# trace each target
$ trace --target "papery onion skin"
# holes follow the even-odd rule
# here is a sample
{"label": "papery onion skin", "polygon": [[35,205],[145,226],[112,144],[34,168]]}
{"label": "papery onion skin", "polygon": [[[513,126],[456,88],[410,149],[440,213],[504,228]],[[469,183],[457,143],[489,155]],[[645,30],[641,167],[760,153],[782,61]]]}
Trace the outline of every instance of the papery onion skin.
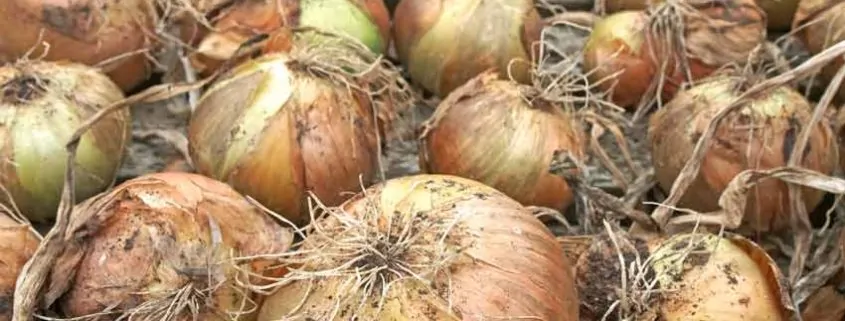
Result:
{"label": "papery onion skin", "polygon": [[502,77],[509,76],[516,81],[526,83],[530,81],[532,62],[535,58],[543,25],[539,14],[534,7],[534,2],[529,0],[508,0],[499,2],[483,0],[402,0],[394,13],[393,37],[398,58],[407,69],[411,78],[425,89],[443,98],[461,85],[490,68],[497,68]]}
{"label": "papery onion skin", "polygon": [[[602,18],[594,26],[583,53],[584,65],[585,69],[591,72],[587,75],[591,83],[597,83],[602,91],[614,90],[610,99],[617,105],[630,108],[635,106],[647,92],[657,69],[648,56],[642,56],[642,49],[646,40],[645,29],[648,18],[645,12],[637,11],[623,11]],[[622,72],[617,76],[613,75],[618,72]]]}
{"label": "papery onion skin", "polygon": [[379,0],[260,0],[254,1],[244,0],[238,1],[224,9],[212,22],[217,31],[212,32],[205,36],[198,46],[198,54],[192,56],[193,64],[206,74],[220,67],[223,61],[232,56],[241,44],[262,33],[271,33],[280,28],[311,27],[348,36],[360,42],[376,54],[386,54],[390,40],[390,16],[383,2]]}
{"label": "papery onion skin", "polygon": [[[769,30],[776,31],[785,31],[790,29],[798,4],[799,0],[757,0],[756,3],[765,11],[767,18],[767,26]],[[646,10],[650,5],[653,5],[664,2],[661,0],[650,1],[646,0],[605,0],[605,9],[610,13],[614,13],[622,11],[635,10]]]}
{"label": "papery onion skin", "polygon": [[[431,282],[431,288],[413,276],[392,282],[386,297],[384,310],[377,310],[381,294],[367,296],[357,315],[362,320],[476,320],[532,318],[553,321],[578,321],[578,295],[573,286],[570,266],[550,232],[526,208],[492,188],[471,180],[445,175],[417,175],[393,179],[372,187],[342,205],[342,212],[316,222],[325,234],[313,233],[302,244],[308,258],[301,268],[305,271],[334,270],[339,273],[353,273],[356,268],[338,269],[342,259],[331,255],[308,255],[306,250],[326,245],[328,238],[337,241],[338,245],[324,247],[325,253],[349,252],[356,249],[341,247],[356,225],[344,225],[341,221],[362,223],[374,235],[367,242],[397,250],[397,256],[388,259],[388,263],[403,263],[423,278]],[[340,283],[348,281],[347,274],[334,277],[304,279],[282,286],[266,300],[257,320],[277,320],[287,316],[310,317],[316,320],[349,320],[356,311],[366,290],[351,292],[339,289]],[[407,247],[393,243],[405,226],[416,226],[409,231],[412,240]],[[333,318],[324,317],[339,297],[350,298],[349,302],[337,308],[341,312]],[[457,256],[431,274],[419,273],[430,271],[423,266],[436,266],[443,259],[439,254]],[[363,258],[359,269],[381,266]],[[292,314],[297,306],[301,307],[298,314]],[[449,302],[457,313],[451,314]],[[386,246],[378,240],[388,240]]]}
{"label": "papery onion skin", "polygon": [[[793,24],[793,28],[796,32],[795,36],[800,40],[811,54],[815,55],[835,44],[845,41],[845,14],[845,3],[833,0],[800,0]],[[837,71],[845,64],[845,59],[838,57],[821,69],[820,77],[824,84],[830,83]],[[837,99],[845,103],[845,85],[841,85],[837,92]]]}
{"label": "papery onion skin", "polygon": [[0,62],[7,63],[16,61],[31,51],[29,58],[41,58],[45,60],[56,61],[68,60],[93,66],[104,61],[110,61],[101,68],[125,91],[131,90],[149,77],[152,71],[148,56],[143,51],[154,48],[155,42],[149,34],[154,30],[152,0],[93,0],[71,1],[39,0],[2,0],[0,4],[0,29],[9,30],[0,34]]}
{"label": "papery onion skin", "polygon": [[[0,147],[0,156],[3,160],[0,170],[0,184],[8,188],[21,212],[34,222],[45,222],[55,217],[64,183],[67,154],[65,146],[77,127],[100,110],[123,99],[123,93],[112,81],[98,70],[81,64],[44,62],[34,61],[0,67]],[[124,158],[126,148],[131,138],[131,121],[129,110],[121,110],[107,116],[92,127],[82,138],[77,152],[76,181],[76,198],[80,201],[103,191],[112,185]]]}
{"label": "papery onion skin", "polygon": [[[796,91],[787,87],[779,87],[754,97],[746,106],[728,115],[720,124],[703,159],[699,175],[681,199],[679,206],[702,212],[718,210],[718,199],[731,180],[742,171],[748,169],[767,169],[785,166],[802,127],[810,122],[812,109],[808,102]],[[710,121],[717,112],[738,97],[736,89],[742,80],[738,77],[717,76],[679,94],[663,109],[656,112],[651,118],[648,133],[658,184],[663,190],[669,190],[692,153],[694,147]],[[778,231],[790,226],[788,187],[785,183],[775,180],[765,180],[751,188],[743,223],[744,227],[759,232]],[[812,131],[801,165],[809,169],[828,174],[832,173],[838,161],[838,146],[830,124],[823,119]],[[823,192],[805,187],[802,194],[809,212],[822,200]]]}
{"label": "papery onion skin", "polygon": [[[201,320],[231,320],[223,317],[226,312],[238,312],[255,307],[248,305],[241,307],[242,293],[250,293],[233,284],[236,275],[246,281],[246,276],[235,274],[233,257],[246,257],[286,251],[292,242],[292,234],[225,184],[200,175],[184,173],[157,173],[139,177],[122,184],[110,192],[91,199],[75,208],[69,226],[74,235],[86,235],[75,240],[59,258],[52,272],[49,293],[60,294],[57,304],[68,317],[77,317],[102,312],[109,306],[123,312],[125,317],[134,308],[160,300],[157,308],[166,310],[173,299],[166,298],[186,286],[194,285],[193,291],[207,291],[208,298],[201,298],[197,318]],[[243,268],[258,274],[271,272],[267,261],[256,260],[237,263]],[[181,310],[172,320],[192,320],[191,311]],[[141,319],[155,316],[141,312],[133,316]],[[121,314],[111,314],[108,319],[117,319]],[[236,321],[249,317],[235,317]]]}
{"label": "papery onion skin", "polygon": [[12,321],[13,296],[15,291],[17,278],[23,268],[25,263],[32,257],[40,243],[39,237],[32,231],[29,225],[19,223],[4,214],[0,213],[0,321]]}
{"label": "papery onion skin", "polygon": [[[565,247],[565,249],[576,249],[582,252],[570,254],[578,257],[576,268],[576,276],[582,298],[582,317],[600,320],[613,304],[614,312],[609,317],[616,317],[623,304],[617,303],[623,275],[619,269],[621,255],[624,259],[627,270],[625,288],[628,305],[633,311],[625,316],[634,320],[655,320],[678,321],[690,319],[712,321],[770,321],[787,320],[791,307],[789,295],[785,287],[785,279],[772,260],[763,249],[746,239],[736,236],[721,237],[713,234],[680,234],[670,237],[658,236],[648,241],[619,233],[614,235],[601,234],[591,240],[587,238],[570,240],[578,243],[586,241],[589,245],[585,247]],[[640,261],[643,267],[628,268]],[[561,242],[565,245],[570,239],[565,236]],[[645,296],[643,291],[648,291],[651,295]]]}
{"label": "papery onion skin", "polygon": [[198,172],[228,183],[241,193],[251,196],[272,210],[286,217],[298,225],[310,220],[306,199],[308,190],[312,191],[329,206],[340,204],[349,197],[346,193],[360,191],[362,183],[367,186],[374,179],[378,169],[377,127],[374,123],[370,101],[363,94],[332,82],[289,67],[290,59],[281,54],[271,54],[245,63],[233,70],[230,76],[221,80],[205,93],[191,119],[189,130],[190,154]]}
{"label": "papery onion skin", "polygon": [[564,179],[548,171],[555,151],[568,151],[576,160],[583,161],[586,157],[586,140],[583,129],[577,120],[561,106],[523,93],[526,87],[510,81],[497,79],[497,74],[489,72],[480,75],[453,92],[438,106],[432,121],[425,125],[430,127],[421,138],[420,168],[429,173],[454,175],[476,180],[499,190],[525,205],[542,206],[562,210],[569,206],[573,199],[572,192]]}

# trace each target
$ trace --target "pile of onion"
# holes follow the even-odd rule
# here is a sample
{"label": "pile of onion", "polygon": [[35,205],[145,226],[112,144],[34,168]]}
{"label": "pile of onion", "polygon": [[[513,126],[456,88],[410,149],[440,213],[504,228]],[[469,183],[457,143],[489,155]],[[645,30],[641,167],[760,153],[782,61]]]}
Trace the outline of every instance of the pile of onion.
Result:
{"label": "pile of onion", "polygon": [[325,215],[310,226],[310,233],[295,252],[286,254],[282,260],[298,266],[276,282],[281,286],[265,301],[257,320],[418,320],[422,321],[463,320],[511,320],[525,318],[553,321],[578,321],[578,296],[573,285],[571,267],[549,231],[528,209],[494,189],[474,181],[446,175],[418,175],[393,179],[370,188],[337,208],[325,208]]}
{"label": "pile of onion", "polygon": [[[621,319],[678,321],[690,319],[730,321],[751,320],[786,321],[791,314],[788,293],[783,286],[783,277],[774,263],[765,251],[752,242],[739,236],[719,236],[711,234],[681,234],[669,237],[660,237],[647,241],[620,233],[585,237],[565,238],[561,240],[565,249],[583,249],[567,254],[578,258],[575,266],[577,287],[581,298],[580,315],[585,320]],[[568,242],[588,244],[572,247]]]}
{"label": "pile of onion", "polygon": [[572,203],[573,195],[564,179],[548,172],[555,151],[569,152],[572,157],[579,161],[584,161],[586,154],[586,139],[580,122],[561,104],[547,100],[532,86],[519,84],[512,81],[497,79],[495,72],[486,72],[471,80],[453,92],[443,100],[429,121],[423,125],[425,129],[420,138],[420,166],[422,170],[431,173],[455,175],[479,181],[497,189],[525,205],[542,206],[562,210]]}
{"label": "pile of onion", "polygon": [[300,42],[295,35],[290,53],[272,53],[239,65],[205,92],[191,120],[189,130],[190,155],[198,172],[228,183],[241,193],[251,196],[270,209],[299,224],[308,222],[307,193],[312,192],[329,206],[337,205],[372,182],[379,172],[380,140],[393,109],[408,105],[412,101],[402,92],[408,88],[395,85],[401,81],[399,73],[391,67],[382,64],[370,53],[344,40],[316,45]]}
{"label": "pile of onion", "polygon": [[12,320],[13,295],[16,287],[16,281],[24,265],[33,255],[40,242],[40,237],[32,230],[30,225],[12,215],[0,213],[0,321],[8,321]]}
{"label": "pile of onion", "polygon": [[601,90],[612,91],[611,100],[618,105],[630,108],[637,107],[643,99],[647,102],[658,97],[665,101],[670,100],[681,86],[707,76],[725,65],[745,63],[752,51],[765,41],[766,29],[766,14],[751,0],[673,0],[656,5],[647,11],[625,11],[608,16],[596,23],[583,52],[585,70],[591,71],[588,75],[591,82],[598,83]]}
{"label": "pile of onion", "polygon": [[[796,31],[796,36],[805,46],[811,54],[817,54],[831,46],[845,40],[845,6],[845,2],[830,0],[800,0],[793,27]],[[845,59],[839,57],[821,70],[822,83],[828,83],[845,63]],[[838,89],[837,99],[845,101],[845,84]]]}
{"label": "pile of onion", "polygon": [[235,0],[210,19],[214,30],[203,36],[192,59],[193,66],[204,73],[209,73],[219,68],[222,63],[236,54],[237,49],[252,38],[261,34],[271,33],[281,28],[291,29],[302,27],[311,27],[353,38],[362,43],[375,53],[386,54],[390,38],[390,16],[382,0]]}
{"label": "pile of onion", "polygon": [[[768,30],[779,31],[785,31],[790,28],[798,6],[799,0],[757,0],[756,3],[766,13]],[[614,13],[622,11],[644,10],[651,6],[659,4],[663,0],[603,0],[606,12]]]}
{"label": "pile of onion", "polygon": [[[68,155],[65,146],[77,127],[100,110],[124,99],[122,90],[95,68],[73,63],[23,62],[0,67],[0,142],[4,142],[0,154],[5,161],[0,166],[0,184],[9,190],[16,204],[24,215],[36,222],[45,222],[55,217],[63,185],[66,165]],[[104,191],[113,184],[130,139],[131,120],[129,110],[121,110],[107,116],[82,136],[76,161],[76,195],[80,201]]]}
{"label": "pile of onion", "polygon": [[0,19],[4,30],[8,30],[0,35],[0,62],[5,63],[13,62],[28,55],[32,58],[41,58],[52,61],[66,60],[91,65],[103,64],[101,68],[124,90],[130,90],[148,78],[152,71],[148,58],[156,42],[150,34],[154,31],[155,1],[147,0],[90,0],[68,1],[28,0],[0,0]]}
{"label": "pile of onion", "polygon": [[[681,199],[679,206],[702,212],[717,210],[719,197],[733,178],[746,169],[769,169],[786,165],[801,130],[810,123],[812,108],[806,99],[793,89],[783,86],[761,93],[720,122],[703,159],[699,175]],[[742,76],[720,75],[708,79],[689,89],[681,92],[664,108],[652,115],[648,131],[653,161],[659,186],[665,190],[669,190],[687,161],[691,158],[693,149],[710,121],[717,112],[735,100],[747,84]],[[777,180],[765,180],[751,188],[743,223],[746,227],[758,232],[775,231],[790,226],[790,201],[787,184]],[[812,129],[801,166],[826,174],[832,173],[839,159],[837,141],[830,122],[823,120]],[[803,200],[810,211],[822,200],[823,191],[802,187]]]}
{"label": "pile of onion", "polygon": [[407,69],[411,78],[425,89],[443,98],[461,85],[490,68],[497,68],[500,75],[525,83],[531,81],[531,69],[537,55],[543,23],[531,0],[515,0],[493,1],[465,0],[448,1],[434,0],[402,0],[394,13],[394,40],[398,58]]}
{"label": "pile of onion", "polygon": [[[286,251],[294,239],[290,231],[280,226],[261,210],[225,184],[196,174],[180,173],[158,173],[139,177],[124,183],[109,192],[90,199],[77,206],[70,218],[67,235],[66,246],[51,270],[43,306],[54,306],[67,317],[74,318],[104,313],[111,319],[181,320],[242,320],[256,309],[255,297],[243,284],[259,283],[258,275],[278,276],[282,272],[273,267],[270,261],[259,259],[239,259]],[[34,257],[35,262],[46,258]]]}

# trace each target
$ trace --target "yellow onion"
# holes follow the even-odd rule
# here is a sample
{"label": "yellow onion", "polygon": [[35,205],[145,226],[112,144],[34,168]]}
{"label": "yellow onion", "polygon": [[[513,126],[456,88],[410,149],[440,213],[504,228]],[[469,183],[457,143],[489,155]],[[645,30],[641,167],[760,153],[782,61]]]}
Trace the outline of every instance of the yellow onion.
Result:
{"label": "yellow onion", "polygon": [[398,58],[408,70],[411,78],[425,89],[441,97],[446,97],[450,92],[489,68],[497,68],[500,75],[525,83],[530,82],[532,64],[535,60],[542,27],[542,21],[531,0],[508,0],[502,1],[468,0],[443,1],[439,0],[402,0],[394,11],[394,41]]}
{"label": "yellow onion", "polygon": [[494,189],[474,181],[448,175],[417,175],[393,179],[370,188],[337,208],[328,209],[323,219],[315,221],[298,251],[289,254],[287,259],[298,267],[276,282],[281,286],[265,301],[257,320],[370,320],[377,321],[400,320],[440,321],[447,320],[514,320],[527,318],[552,321],[578,321],[578,296],[573,285],[571,267],[549,231],[528,209]]}
{"label": "yellow onion", "polygon": [[656,84],[654,95],[658,94],[664,100],[670,100],[684,84],[707,76],[725,65],[745,63],[754,49],[765,41],[766,14],[751,0],[673,0],[654,6],[646,12],[623,12],[615,14],[598,23],[585,46],[584,54],[584,68],[593,72],[588,75],[591,82],[598,83],[601,90],[606,91],[613,89],[612,102],[624,107],[635,108],[642,98],[651,99],[653,94],[648,87]]}
{"label": "yellow onion", "polygon": [[154,13],[153,0],[84,0],[66,1],[44,0],[2,0],[0,4],[0,29],[7,30],[0,35],[0,62],[5,63],[16,61],[31,51],[30,58],[40,57],[52,61],[67,60],[90,65],[107,62],[102,68],[123,90],[130,90],[148,78],[152,70],[148,60],[150,52],[138,52],[153,49],[154,40],[151,36],[154,31],[153,18]]}
{"label": "yellow onion", "polygon": [[29,225],[18,221],[5,214],[0,213],[0,321],[12,321],[13,296],[16,286],[17,279],[24,265],[33,255],[40,242],[40,237],[34,233]]}
{"label": "yellow onion", "polygon": [[[373,180],[378,170],[379,149],[378,138],[384,128],[382,120],[392,107],[399,108],[398,92],[391,89],[388,83],[400,81],[398,73],[380,65],[371,66],[367,51],[355,53],[335,46],[346,42],[342,40],[334,44],[315,46],[298,44],[290,54],[280,53],[266,55],[238,66],[205,93],[191,119],[189,130],[190,154],[198,173],[227,182],[240,192],[253,197],[267,207],[298,224],[309,221],[306,199],[308,191],[313,192],[330,206],[339,204]],[[380,81],[385,87],[368,87]],[[373,94],[374,90],[382,92],[379,96]]]}
{"label": "yellow onion", "polygon": [[[21,212],[32,220],[38,222],[45,222],[55,217],[63,185],[67,158],[66,144],[77,127],[100,110],[125,98],[120,89],[97,69],[74,63],[37,62],[33,61],[0,67],[0,143],[0,156],[4,160],[0,166],[0,183],[8,189]],[[76,195],[80,201],[99,193],[111,186],[123,161],[126,147],[130,139],[131,119],[127,109],[109,115],[95,125],[82,137],[78,151],[76,169]]]}
{"label": "yellow onion", "polygon": [[548,172],[555,151],[568,151],[575,159],[583,161],[586,156],[586,141],[581,124],[559,104],[545,100],[532,87],[498,79],[494,72],[486,72],[451,93],[437,108],[421,137],[420,166],[425,172],[454,175],[476,180],[499,190],[523,204],[565,209],[572,201],[573,195],[564,179]]}
{"label": "yellow onion", "polygon": [[845,319],[845,294],[842,289],[843,276],[841,272],[833,278],[830,283],[823,286],[810,296],[802,307],[802,319],[808,321],[840,321]]}
{"label": "yellow onion", "polygon": [[[703,159],[699,174],[678,205],[702,212],[718,210],[718,199],[731,180],[739,173],[748,169],[769,169],[786,165],[800,131],[810,122],[812,109],[806,99],[795,90],[784,86],[760,94],[721,121]],[[736,99],[741,92],[744,80],[738,76],[721,75],[706,80],[688,90],[683,91],[661,110],[652,115],[648,131],[654,165],[659,186],[665,190],[669,190],[692,153],[697,142],[713,117],[718,111]],[[767,180],[761,182],[751,189],[743,223],[747,227],[757,232],[776,231],[790,226],[790,201],[787,184],[776,180]],[[813,128],[801,165],[809,169],[828,174],[832,173],[839,159],[837,142],[829,121],[824,120]],[[810,211],[822,200],[823,192],[805,187],[802,193],[805,204]]]}
{"label": "yellow onion", "polygon": [[[592,238],[572,238],[576,242],[592,242],[580,253],[569,254],[579,257],[575,268],[577,287],[582,300],[580,312],[584,320],[616,319],[620,313],[628,320],[658,320],[673,321],[688,320],[751,321],[786,321],[791,312],[788,307],[789,297],[783,286],[783,277],[766,252],[749,240],[736,236],[721,237],[710,234],[681,234],[670,237],[658,237],[648,242],[619,233],[612,235],[603,234]],[[561,241],[567,249],[566,244],[569,240],[565,238]],[[620,267],[624,263],[624,273]]]}
{"label": "yellow onion", "polygon": [[66,247],[52,268],[44,304],[58,307],[66,317],[80,317],[107,312],[103,317],[110,320],[126,319],[153,320],[244,320],[255,307],[252,296],[241,283],[260,283],[250,273],[278,275],[267,260],[234,260],[241,257],[250,257],[287,250],[292,242],[292,234],[226,184],[196,174],[180,173],[158,173],[142,176],[125,182],[113,190],[83,202],[75,208],[70,219]]}
{"label": "yellow onion", "polygon": [[[756,3],[766,13],[767,19],[767,26],[769,30],[784,31],[788,30],[792,24],[792,21],[798,6],[798,0],[757,0]],[[645,10],[651,5],[655,5],[663,2],[663,0],[604,0],[605,9],[607,12],[614,13],[622,11],[635,10]]]}
{"label": "yellow onion", "polygon": [[390,38],[390,23],[389,14],[382,0],[237,0],[233,3],[221,10],[219,14],[212,18],[211,22],[215,30],[204,36],[200,42],[196,53],[192,58],[193,66],[207,74],[219,68],[222,63],[234,55],[239,47],[253,37],[263,33],[271,33],[280,28],[312,27],[351,37],[362,43],[375,53],[386,54]]}
{"label": "yellow onion", "polygon": [[[829,47],[845,40],[845,2],[830,0],[800,0],[793,27],[796,31],[796,36],[805,46],[811,54],[817,54]],[[845,62],[844,58],[840,57],[822,68],[821,75],[822,80],[825,84],[830,81]],[[845,101],[845,85],[841,85],[837,93],[837,99]]]}

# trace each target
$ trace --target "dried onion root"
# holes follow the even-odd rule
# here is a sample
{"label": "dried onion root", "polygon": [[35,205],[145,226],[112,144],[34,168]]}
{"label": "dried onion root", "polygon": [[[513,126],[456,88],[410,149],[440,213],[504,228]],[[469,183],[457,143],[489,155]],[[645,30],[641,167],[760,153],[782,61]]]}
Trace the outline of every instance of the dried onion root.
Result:
{"label": "dried onion root", "polygon": [[[761,9],[766,13],[768,29],[772,31],[785,31],[790,29],[794,17],[798,6],[799,0],[757,0],[756,2]],[[658,5],[664,1],[660,0],[603,0],[606,12],[613,13],[624,11],[645,10],[652,6]]]}
{"label": "dried onion root", "polygon": [[[743,321],[768,321],[787,320],[792,313],[790,299],[784,287],[784,279],[768,254],[754,243],[738,236],[721,236],[710,234],[681,234],[670,237],[660,237],[650,241],[644,241],[621,232],[590,237],[563,238],[561,242],[565,249],[584,249],[579,253],[568,254],[578,258],[576,266],[576,281],[582,300],[580,314],[586,320],[616,319],[681,321],[693,317],[698,320]],[[571,246],[569,242],[582,243],[587,241],[588,246]]]}
{"label": "dried onion root", "polygon": [[552,235],[528,210],[499,192],[475,181],[445,175],[418,175],[394,179],[370,188],[338,208],[330,208],[308,228],[309,234],[296,251],[280,255],[282,261],[292,266],[291,271],[275,283],[281,286],[265,301],[258,320],[450,320],[533,319],[555,321],[578,321],[578,296],[572,284],[570,266]]}
{"label": "dried onion root", "polygon": [[292,242],[292,233],[280,226],[242,196],[224,184],[199,175],[183,173],[160,173],[143,176],[126,182],[109,192],[88,200],[75,208],[70,220],[66,246],[53,267],[42,304],[47,307],[56,305],[66,317],[77,318],[160,320],[246,320],[256,308],[253,295],[239,284],[257,282],[255,276],[237,272],[244,271],[259,274],[279,275],[267,260],[236,261],[234,257],[253,256],[286,251]]}
{"label": "dried onion root", "polygon": [[546,99],[540,89],[506,80],[500,80],[495,72],[486,72],[471,80],[451,93],[438,107],[431,119],[423,125],[424,130],[420,137],[420,168],[429,173],[455,175],[475,180],[497,189],[525,205],[534,205],[564,210],[572,203],[573,195],[564,179],[548,172],[555,151],[567,152],[578,161],[585,161],[587,141],[582,127],[573,110],[561,103]]}
{"label": "dried onion root", "polygon": [[[719,210],[718,199],[732,179],[745,169],[769,169],[786,165],[801,129],[810,122],[812,110],[807,100],[796,91],[788,87],[777,87],[753,98],[749,103],[728,115],[719,125],[703,160],[699,175],[681,199],[679,206],[700,212]],[[648,132],[657,180],[660,187],[669,190],[685,164],[690,158],[695,145],[710,121],[717,112],[735,99],[748,84],[742,76],[720,75],[708,79],[676,96],[665,108],[655,113],[651,118]],[[758,232],[779,231],[790,226],[790,201],[787,184],[777,180],[766,180],[752,187],[743,221],[743,229]],[[823,120],[813,129],[801,166],[830,175],[839,161],[837,142],[831,124]],[[802,188],[804,201],[810,212],[822,200],[823,192],[812,188]]]}
{"label": "dried onion root", "polygon": [[272,210],[284,216],[296,224],[306,224],[309,218],[305,201],[308,191],[313,192],[331,206],[339,205],[363,184],[368,185],[376,179],[379,172],[380,140],[391,135],[390,125],[396,113],[409,107],[414,101],[406,84],[394,67],[358,44],[341,38],[315,45],[300,41],[299,35],[309,36],[311,32],[294,34],[290,52],[268,54],[240,65],[215,84],[205,93],[192,117],[189,130],[190,154],[198,172],[228,183],[241,193],[251,196]]}
{"label": "dried onion root", "polygon": [[[118,87],[97,69],[76,63],[33,61],[22,61],[17,63],[0,67],[0,139],[3,143],[0,155],[3,159],[0,169],[0,184],[8,188],[14,202],[24,215],[34,222],[48,222],[55,217],[64,183],[67,154],[65,145],[79,125],[102,109],[125,98]],[[107,116],[82,137],[76,161],[76,190],[77,202],[102,192],[111,186],[124,159],[125,151],[130,140],[131,122],[129,110],[121,110]],[[8,206],[12,205],[3,201]]]}

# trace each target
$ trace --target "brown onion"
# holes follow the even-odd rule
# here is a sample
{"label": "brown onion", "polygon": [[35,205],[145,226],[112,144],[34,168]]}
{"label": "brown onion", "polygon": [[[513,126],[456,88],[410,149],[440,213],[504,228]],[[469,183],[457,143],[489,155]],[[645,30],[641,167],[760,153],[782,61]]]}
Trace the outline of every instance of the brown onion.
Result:
{"label": "brown onion", "polygon": [[648,242],[619,233],[612,235],[603,234],[593,238],[573,238],[574,242],[593,241],[586,247],[566,246],[567,238],[561,240],[565,248],[583,248],[584,252],[570,254],[579,257],[576,266],[576,280],[582,300],[581,315],[584,320],[616,319],[621,314],[625,319],[678,321],[693,318],[697,320],[743,321],[771,321],[786,320],[791,312],[787,304],[790,300],[782,282],[783,278],[775,264],[765,251],[751,241],[737,236],[721,237],[710,234],[681,234],[670,237],[660,237]]}
{"label": "brown onion", "polygon": [[526,83],[530,81],[532,64],[537,55],[536,47],[543,27],[542,21],[531,0],[509,0],[501,1],[465,0],[446,1],[438,0],[404,0],[399,3],[394,14],[394,39],[398,58],[408,70],[411,78],[425,89],[442,97],[489,68],[497,68],[501,77],[510,76],[515,80]]}
{"label": "brown onion", "polygon": [[150,33],[154,31],[153,18],[154,13],[153,0],[84,0],[66,1],[44,0],[2,0],[0,6],[0,28],[8,31],[0,34],[0,62],[7,63],[20,59],[30,51],[29,57],[42,57],[46,60],[56,61],[67,60],[92,65],[107,62],[102,68],[123,90],[130,90],[148,78],[152,71],[146,54],[156,44]]}
{"label": "brown onion", "polygon": [[488,72],[478,76],[453,92],[440,104],[429,122],[424,125],[425,131],[421,136],[420,167],[428,173],[456,175],[476,180],[499,190],[523,204],[565,209],[572,202],[573,194],[562,177],[549,173],[549,169],[554,153],[559,150],[569,152],[576,160],[583,161],[586,156],[586,138],[579,122],[559,104],[546,100],[531,87],[510,81],[497,79],[497,74]]}
{"label": "brown onion", "polygon": [[[649,88],[653,85],[664,101],[670,100],[684,84],[703,78],[725,65],[745,63],[752,51],[765,41],[765,13],[751,0],[674,0],[660,4],[648,10],[646,21],[638,13],[626,12],[615,15],[597,25],[584,50],[584,68],[595,72],[589,74],[591,82],[600,83],[599,89],[609,91],[618,83],[612,97],[613,102],[624,107],[634,107],[643,99],[649,100],[654,98]],[[614,75],[623,72],[619,77]]]}
{"label": "brown onion", "polygon": [[[740,109],[728,115],[719,125],[703,160],[699,175],[681,199],[679,206],[702,212],[717,210],[719,197],[732,179],[741,172],[748,169],[769,169],[786,165],[800,131],[810,122],[812,109],[806,99],[795,90],[785,86],[775,88],[756,96]],[[744,82],[743,77],[722,75],[708,79],[688,90],[680,92],[666,107],[652,115],[648,132],[658,184],[665,190],[669,190],[685,164],[690,158],[695,145],[710,121],[719,110],[736,99],[741,92]],[[743,221],[744,226],[760,232],[780,230],[790,225],[790,202],[787,185],[779,180],[767,180],[759,183],[750,190],[749,200]],[[801,166],[827,174],[832,173],[838,161],[838,146],[830,124],[824,120],[813,129]],[[822,199],[823,192],[805,187],[802,194],[808,210],[812,210]]]}
{"label": "brown onion", "polygon": [[[398,100],[399,93],[391,88],[393,82],[399,81],[398,72],[380,65],[370,66],[376,60],[362,52],[356,54],[325,45],[316,46],[300,45],[289,55],[279,53],[266,55],[238,66],[205,93],[191,119],[189,131],[190,153],[198,172],[228,183],[241,193],[251,196],[266,206],[297,224],[305,223],[309,220],[306,199],[308,191],[313,192],[330,206],[338,205],[365,185],[369,185],[378,171],[380,117],[390,109],[404,103]],[[372,94],[382,90],[381,96]],[[367,87],[376,84],[383,87]]]}
{"label": "brown onion", "polygon": [[259,321],[291,318],[299,320],[429,320],[511,320],[525,318],[553,321],[578,321],[578,296],[573,286],[570,266],[552,235],[530,211],[498,191],[477,182],[457,177],[441,175],[418,175],[393,179],[369,189],[337,208],[330,209],[323,219],[315,221],[301,247],[287,259],[299,266],[279,280],[280,288],[266,300],[259,314]]}
{"label": "brown onion", "polygon": [[[789,30],[798,5],[799,0],[757,0],[756,3],[766,13],[767,21],[767,26],[769,30],[780,31],[784,31]],[[614,13],[622,11],[635,10],[646,10],[650,5],[654,5],[664,2],[663,0],[604,0],[605,9],[608,12]]]}
{"label": "brown onion", "polygon": [[18,276],[22,270],[24,265],[33,255],[40,242],[40,237],[36,233],[32,231],[31,226],[13,218],[6,214],[0,212],[0,321],[11,321],[12,317],[13,295],[16,287],[16,283]]}
{"label": "brown onion", "polygon": [[[103,108],[125,99],[118,87],[97,69],[80,64],[31,61],[0,67],[0,141],[3,147],[0,152],[3,161],[0,167],[0,184],[8,189],[21,212],[31,220],[45,223],[55,217],[64,183],[67,154],[65,146],[76,129],[85,121]],[[130,141],[131,127],[129,110],[121,110],[107,116],[82,137],[76,160],[76,194],[78,202],[99,193],[111,186],[123,161],[126,147]]]}
{"label": "brown onion", "polygon": [[295,1],[283,0],[237,0],[225,8],[211,20],[215,30],[204,36],[198,46],[197,52],[192,58],[194,66],[205,73],[209,73],[217,69],[226,60],[233,56],[238,48],[252,38],[263,33],[272,33],[280,28],[312,27],[346,35],[361,42],[376,54],[386,53],[390,39],[390,16],[382,0],[299,0]]}
{"label": "brown onion", "polygon": [[[817,54],[831,46],[845,40],[845,5],[842,1],[826,0],[800,0],[793,24],[793,28],[796,32],[796,36],[805,46],[811,54]],[[845,59],[838,57],[821,70],[821,76],[823,83],[828,83],[845,63]],[[838,99],[845,101],[845,84],[838,89],[837,95]]]}
{"label": "brown onion", "polygon": [[[103,318],[114,320],[130,317],[147,320],[242,320],[255,306],[252,296],[239,282],[259,282],[245,272],[277,275],[265,259],[235,261],[235,257],[247,257],[286,251],[292,242],[292,234],[225,184],[199,175],[183,173],[158,173],[144,176],[125,182],[110,192],[88,200],[75,208],[70,220],[66,247],[52,268],[44,304],[48,307],[55,302],[66,317],[81,317],[106,312]],[[180,304],[192,304],[194,310]]]}

